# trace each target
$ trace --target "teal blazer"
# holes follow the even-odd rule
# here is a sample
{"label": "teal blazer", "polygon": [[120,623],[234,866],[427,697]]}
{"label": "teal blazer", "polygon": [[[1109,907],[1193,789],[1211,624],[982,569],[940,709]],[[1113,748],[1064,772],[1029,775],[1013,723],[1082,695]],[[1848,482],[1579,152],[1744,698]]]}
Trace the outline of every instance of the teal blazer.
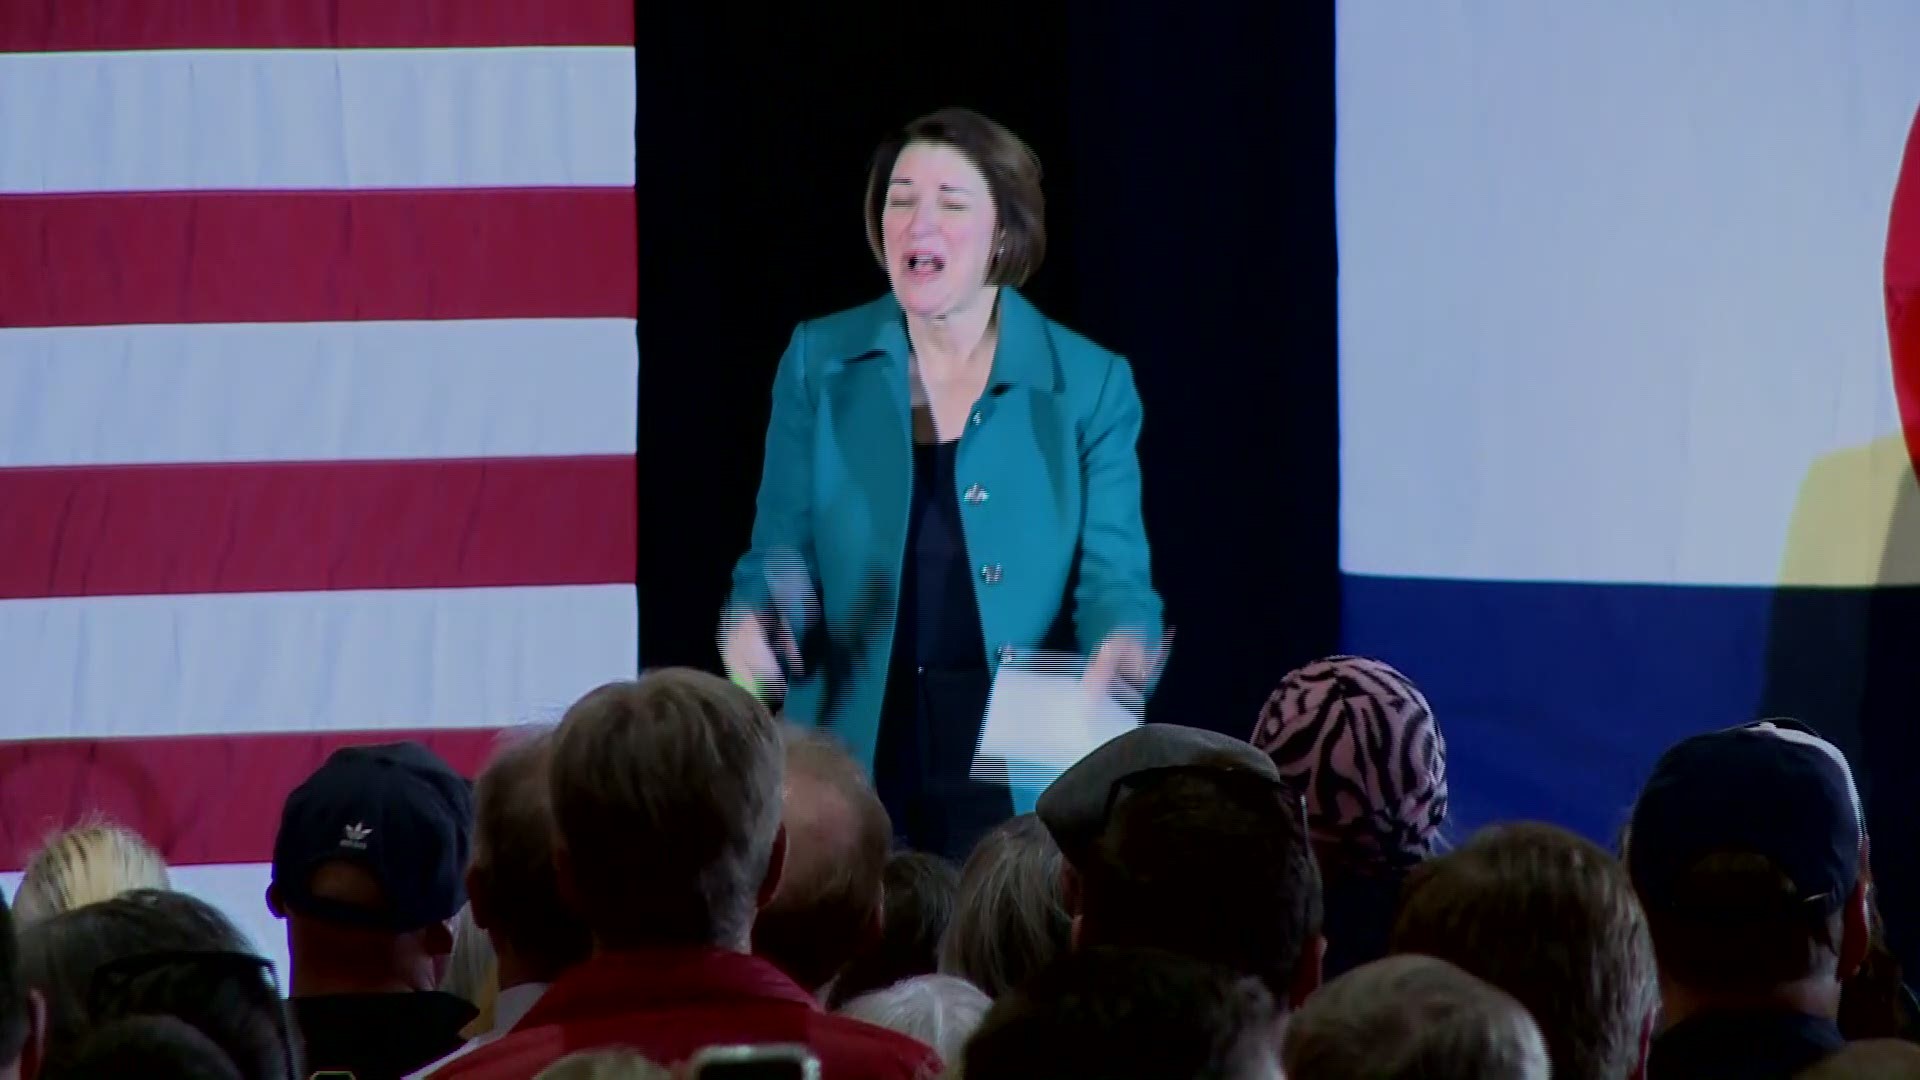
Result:
{"label": "teal blazer", "polygon": [[[990,379],[956,451],[956,486],[990,670],[1027,649],[1074,647],[1086,656],[1111,633],[1127,629],[1160,641],[1163,604],[1152,586],[1136,447],[1142,408],[1127,361],[1050,320],[1012,288],[1000,290],[998,339]],[[808,655],[809,675],[789,688],[784,712],[792,722],[829,727],[866,766],[873,762],[895,628],[913,479],[908,339],[902,312],[891,294],[873,302],[800,324],[778,366],[750,551],[735,566],[731,608],[763,611],[769,600],[765,566],[775,553],[799,552],[817,585],[826,644]]]}

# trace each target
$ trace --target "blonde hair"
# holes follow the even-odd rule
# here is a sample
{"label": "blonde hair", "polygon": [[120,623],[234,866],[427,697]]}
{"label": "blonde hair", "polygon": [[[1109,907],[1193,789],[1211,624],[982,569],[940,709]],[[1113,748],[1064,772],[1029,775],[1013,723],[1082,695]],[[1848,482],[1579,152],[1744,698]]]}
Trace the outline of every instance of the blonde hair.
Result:
{"label": "blonde hair", "polygon": [[495,1025],[495,1010],[498,994],[498,961],[489,935],[473,922],[471,904],[462,906],[455,919],[452,950],[439,989],[468,1001],[478,1010],[478,1014],[460,1034],[469,1038],[491,1032]]}
{"label": "blonde hair", "polygon": [[133,830],[109,821],[89,821],[51,834],[29,860],[13,901],[13,913],[23,926],[138,889],[171,889],[167,865],[157,850]]}

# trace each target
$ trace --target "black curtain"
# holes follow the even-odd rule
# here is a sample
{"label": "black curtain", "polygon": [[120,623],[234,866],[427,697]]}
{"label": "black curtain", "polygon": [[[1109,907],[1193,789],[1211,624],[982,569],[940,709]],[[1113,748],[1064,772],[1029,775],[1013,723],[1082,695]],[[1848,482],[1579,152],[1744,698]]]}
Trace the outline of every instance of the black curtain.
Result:
{"label": "black curtain", "polygon": [[1333,5],[1257,5],[1205,0],[1157,13],[1087,0],[1017,4],[992,1],[964,9],[776,9],[746,19],[720,5],[644,5],[639,16],[638,158],[640,281],[640,587],[642,663],[717,666],[712,637],[729,567],[748,539],[774,365],[795,322],[875,297],[886,287],[864,244],[860,202],[870,148],[905,120],[950,103],[974,107],[1005,122],[1033,144],[1046,166],[1051,254],[1027,292],[1047,313],[1133,360],[1147,415],[1142,447],[1149,540],[1178,639],[1152,718],[1245,734],[1266,691],[1288,667],[1331,649],[1337,639],[1336,261],[1333,216]]}

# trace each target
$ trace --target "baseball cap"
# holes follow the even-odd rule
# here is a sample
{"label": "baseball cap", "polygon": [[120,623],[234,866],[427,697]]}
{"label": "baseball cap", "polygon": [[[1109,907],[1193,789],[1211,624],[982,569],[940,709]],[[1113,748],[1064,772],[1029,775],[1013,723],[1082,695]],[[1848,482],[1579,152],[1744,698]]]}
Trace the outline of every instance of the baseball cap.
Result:
{"label": "baseball cap", "polygon": [[1851,775],[1840,752],[1797,722],[1765,721],[1687,738],[1668,750],[1658,761],[1634,808],[1627,851],[1629,872],[1638,895],[1650,912],[1676,910],[1682,903],[1679,884],[1700,861],[1714,854],[1748,853],[1765,857],[1792,883],[1797,902],[1825,915],[1838,907],[1856,884],[1865,836]]}
{"label": "baseball cap", "polygon": [[1039,795],[1034,811],[1070,864],[1083,867],[1103,828],[1112,792],[1119,781],[1144,772],[1178,766],[1210,765],[1228,769],[1245,769],[1279,781],[1279,771],[1266,754],[1246,741],[1209,730],[1169,724],[1143,724],[1102,744],[1064,772]]}
{"label": "baseball cap", "polygon": [[[322,921],[406,933],[453,917],[465,903],[464,874],[469,858],[473,815],[471,784],[441,758],[416,741],[338,749],[286,799],[274,846],[271,880],[287,908]],[[320,865],[346,859],[367,868],[379,885],[385,904],[375,909],[312,895],[310,882]]]}

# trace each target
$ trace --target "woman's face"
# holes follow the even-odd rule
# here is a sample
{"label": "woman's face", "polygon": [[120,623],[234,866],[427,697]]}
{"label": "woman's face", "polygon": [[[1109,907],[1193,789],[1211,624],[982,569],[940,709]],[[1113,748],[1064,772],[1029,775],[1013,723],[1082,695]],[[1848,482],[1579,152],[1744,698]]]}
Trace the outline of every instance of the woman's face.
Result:
{"label": "woman's face", "polygon": [[892,171],[882,217],[881,229],[886,268],[895,296],[908,314],[929,318],[946,316],[980,298],[994,250],[998,225],[994,201],[983,174],[960,151],[945,145],[917,143],[908,145],[897,158]]}

